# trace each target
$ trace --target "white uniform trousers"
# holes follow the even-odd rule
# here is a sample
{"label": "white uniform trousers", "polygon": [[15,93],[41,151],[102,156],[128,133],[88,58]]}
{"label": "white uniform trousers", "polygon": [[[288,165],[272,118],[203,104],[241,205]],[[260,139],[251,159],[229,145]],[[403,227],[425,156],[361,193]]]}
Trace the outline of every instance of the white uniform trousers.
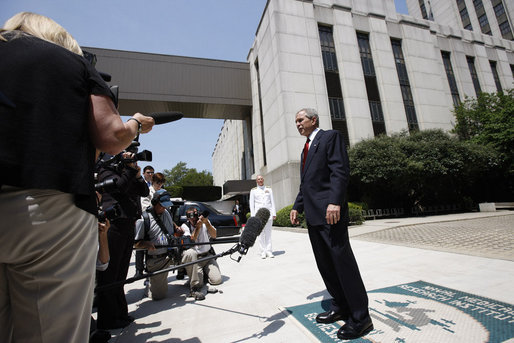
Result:
{"label": "white uniform trousers", "polygon": [[259,236],[260,250],[261,254],[271,254],[272,252],[272,242],[271,238],[272,230],[272,224],[273,220],[271,216],[270,217]]}

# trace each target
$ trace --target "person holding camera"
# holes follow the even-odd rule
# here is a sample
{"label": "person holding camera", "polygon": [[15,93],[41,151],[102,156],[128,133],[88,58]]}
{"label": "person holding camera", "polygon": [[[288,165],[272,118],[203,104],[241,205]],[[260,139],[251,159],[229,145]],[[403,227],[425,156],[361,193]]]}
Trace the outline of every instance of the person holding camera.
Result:
{"label": "person holding camera", "polygon": [[[151,207],[151,201],[156,191],[160,190],[163,186],[166,180],[164,174],[160,173],[161,172],[153,173],[151,178],[152,182],[152,183],[149,187],[149,192],[148,196],[144,197],[141,197],[141,202],[142,210],[144,211],[150,207]],[[146,181],[146,176],[145,179]]]}
{"label": "person holding camera", "polygon": [[[139,249],[147,249],[146,262],[146,268],[148,272],[152,272],[166,268],[175,262],[172,257],[168,253],[168,246],[173,243],[174,228],[174,224],[170,214],[166,209],[174,205],[170,200],[171,196],[166,190],[160,189],[155,192],[152,198],[150,207],[143,213],[143,217],[136,222],[135,233],[135,241],[134,248]],[[150,289],[152,300],[159,300],[165,298],[167,293],[167,279],[168,273],[162,273],[150,277]]]}
{"label": "person holding camera", "polygon": [[138,113],[124,123],[114,104],[114,97],[109,87],[84,55],[78,43],[64,28],[51,19],[34,13],[22,12],[11,17],[0,30],[0,162],[0,216],[3,222],[0,234],[0,342],[22,341],[67,342],[88,342],[97,249],[97,211],[94,188],[95,149],[115,155],[128,146],[137,133],[149,132],[154,124],[154,119]]}
{"label": "person holding camera", "polygon": [[[135,227],[136,220],[140,218],[142,213],[141,209],[140,196],[148,196],[149,190],[141,174],[141,168],[137,165],[134,152],[126,151],[112,158],[106,154],[99,163],[98,180],[104,183],[112,179],[114,185],[105,191],[102,195],[102,209],[115,208],[115,214],[110,219],[111,227],[108,233],[109,248],[111,260],[107,269],[97,273],[97,283],[99,287],[113,282],[126,280],[134,243]],[[97,293],[98,329],[113,329],[125,327],[135,319],[128,315],[128,307],[122,285]]]}
{"label": "person holding camera", "polygon": [[[218,264],[214,258],[210,260],[201,262],[185,267],[190,283],[190,296],[202,301],[205,297],[201,290],[204,283],[204,274],[208,282],[212,285],[218,285],[222,283],[221,275]],[[187,222],[181,226],[185,236],[190,235],[193,242],[198,243],[208,243],[211,238],[216,238],[216,228],[212,226],[207,217],[199,214],[196,207],[191,206],[186,210]],[[184,251],[182,255],[182,263],[192,262],[202,258],[215,255],[212,245],[206,244],[204,245],[197,245]],[[208,292],[217,292],[215,288],[206,287]]]}
{"label": "person holding camera", "polygon": [[[151,201],[153,196],[155,192],[161,188],[165,182],[164,174],[160,173],[154,173],[154,169],[150,165],[146,165],[143,170],[143,176],[149,188],[149,194],[145,197],[141,197],[141,206],[143,212],[151,207]],[[136,270],[135,277],[142,275],[144,271],[144,261],[145,251],[136,251],[136,255],[135,264]],[[145,280],[145,284],[147,283]]]}

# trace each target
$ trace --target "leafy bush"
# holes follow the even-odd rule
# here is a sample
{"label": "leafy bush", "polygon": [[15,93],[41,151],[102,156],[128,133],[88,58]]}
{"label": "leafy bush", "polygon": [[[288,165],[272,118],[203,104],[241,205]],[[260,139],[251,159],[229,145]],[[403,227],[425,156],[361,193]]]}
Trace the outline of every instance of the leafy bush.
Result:
{"label": "leafy bush", "polygon": [[[293,205],[291,204],[277,211],[275,221],[274,219],[273,224],[274,226],[285,227],[289,227],[293,226],[290,221],[290,212],[292,209]],[[306,228],[305,218],[303,213],[299,215],[300,226]]]}
{"label": "leafy bush", "polygon": [[500,160],[496,151],[488,147],[469,142],[464,142],[440,130],[427,130],[411,134],[403,133],[391,136],[382,136],[357,143],[349,150],[350,166],[350,183],[349,198],[366,202],[372,208],[384,208],[401,207],[409,209],[415,206],[425,206],[445,204],[462,204],[463,199],[468,197],[477,202],[485,200],[491,181],[497,173]]}
{"label": "leafy bush", "polygon": [[[293,205],[289,205],[281,209],[277,212],[276,218],[273,223],[274,226],[285,227],[290,227],[292,226],[289,215],[292,209]],[[364,222],[364,218],[362,215],[362,208],[360,205],[349,203],[349,211],[350,223],[354,225],[359,225]],[[307,225],[305,219],[304,213],[299,214],[300,227],[307,228]]]}
{"label": "leafy bush", "polygon": [[348,203],[349,209],[349,219],[350,225],[360,225],[364,222],[364,218],[362,214],[362,210],[363,208],[361,205],[353,203],[349,202],[351,203]]}

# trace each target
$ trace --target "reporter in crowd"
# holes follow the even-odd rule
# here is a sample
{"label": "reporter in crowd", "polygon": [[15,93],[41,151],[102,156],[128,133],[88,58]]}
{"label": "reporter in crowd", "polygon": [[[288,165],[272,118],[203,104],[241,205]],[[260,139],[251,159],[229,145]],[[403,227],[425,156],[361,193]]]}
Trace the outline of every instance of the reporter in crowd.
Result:
{"label": "reporter in crowd", "polygon": [[[146,264],[146,268],[149,273],[169,267],[175,261],[169,256],[167,247],[158,247],[172,244],[174,232],[174,224],[170,214],[166,209],[174,204],[170,200],[170,195],[165,189],[160,189],[155,192],[152,198],[151,207],[147,209],[142,218],[136,222],[135,233],[135,241],[134,248],[141,249],[147,249]],[[150,277],[150,289],[152,300],[159,300],[166,297],[168,284],[167,279],[168,273],[162,273]]]}
{"label": "reporter in crowd", "polygon": [[149,188],[150,187],[152,186],[152,180],[154,173],[154,168],[150,165],[148,165],[143,168],[143,176]]}
{"label": "reporter in crowd", "polygon": [[24,341],[65,342],[88,342],[97,244],[97,224],[93,174],[95,148],[115,155],[129,145],[138,132],[149,132],[154,124],[154,119],[137,113],[124,124],[114,105],[111,91],[95,69],[83,56],[79,45],[66,30],[49,18],[34,13],[22,12],[9,19],[0,31],[0,154],[0,216],[3,222],[0,232],[0,342]]}
{"label": "reporter in crowd", "polygon": [[[142,211],[144,211],[151,206],[151,201],[154,194],[156,190],[160,189],[164,182],[164,178],[163,174],[159,173],[154,173],[154,169],[151,165],[146,165],[143,170],[143,176],[149,188],[149,194],[145,197],[141,197],[141,203]],[[143,274],[144,270],[145,260],[144,262],[145,255],[145,251],[136,251],[135,264],[136,273],[135,274],[135,278]],[[162,181],[160,184],[153,181],[157,175],[157,181]]]}
{"label": "reporter in crowd", "polygon": [[[107,233],[110,227],[110,223],[108,219],[106,219],[105,222],[98,222],[98,251],[96,263],[96,271],[102,271],[106,270],[109,264],[110,257],[109,253],[108,244],[108,238]],[[89,343],[105,343],[109,341],[111,337],[111,335],[108,331],[99,329],[97,328],[97,324],[95,319],[91,315],[91,323],[90,332]]]}
{"label": "reporter in crowd", "polygon": [[[204,274],[208,282],[212,285],[218,285],[222,283],[221,273],[218,265],[215,259],[201,262],[185,267],[189,279],[190,287],[190,296],[202,301],[205,297],[202,291],[204,283]],[[186,210],[187,222],[181,225],[184,236],[190,235],[193,242],[198,243],[208,243],[211,238],[216,238],[216,229],[207,218],[199,214],[197,208],[191,206]],[[184,251],[182,255],[182,263],[186,263],[196,261],[201,258],[215,255],[211,245],[208,244],[204,245],[197,245]],[[216,292],[217,290],[207,285],[207,292]]]}
{"label": "reporter in crowd", "polygon": [[[151,207],[151,201],[155,192],[161,189],[166,181],[165,177],[162,173],[158,172],[156,173],[152,173],[152,178],[151,176],[152,183],[149,187],[149,192],[148,196],[144,197],[141,197],[141,206],[143,211],[144,211],[150,207]],[[146,181],[146,177],[145,175],[145,179]]]}
{"label": "reporter in crowd", "polygon": [[[149,189],[141,174],[141,169],[134,160],[134,153],[126,151],[114,157],[106,155],[99,164],[98,178],[100,183],[113,180],[116,185],[102,194],[102,209],[115,208],[115,217],[111,219],[111,227],[108,233],[108,238],[110,257],[110,262],[107,269],[97,273],[97,286],[102,286],[126,279],[131,259],[134,242],[136,220],[140,218],[142,213],[140,198],[149,195]],[[123,284],[97,293],[98,329],[114,329],[126,327],[135,319],[128,315],[128,307],[124,292]]]}

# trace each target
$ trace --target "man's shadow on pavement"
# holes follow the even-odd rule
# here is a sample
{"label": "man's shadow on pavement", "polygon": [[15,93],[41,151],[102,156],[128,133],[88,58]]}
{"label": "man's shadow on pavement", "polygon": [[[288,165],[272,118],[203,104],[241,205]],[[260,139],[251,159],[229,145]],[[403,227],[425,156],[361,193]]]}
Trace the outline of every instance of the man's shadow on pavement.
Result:
{"label": "man's shadow on pavement", "polygon": [[[135,318],[135,322],[123,329],[117,337],[133,337],[130,342],[151,342],[152,337],[164,335],[169,335],[173,328],[167,328],[154,332],[148,332],[138,333],[140,330],[154,327],[158,328],[164,324],[160,321],[156,321],[151,323],[138,323],[138,319],[144,318],[150,315],[160,312],[183,306],[189,303],[196,302],[192,298],[188,298],[189,292],[189,284],[187,275],[183,280],[176,280],[176,274],[170,274],[168,277],[168,292],[165,298],[158,300],[152,300],[151,297],[145,297],[145,287],[142,280],[138,280],[141,284],[140,288],[130,290],[126,293],[127,303],[132,304],[140,302],[137,306],[136,310],[129,313]],[[168,339],[160,342],[176,343],[180,342],[185,343],[200,343],[199,339],[195,337],[184,340],[177,338]],[[227,276],[222,275],[223,284],[231,278]]]}

